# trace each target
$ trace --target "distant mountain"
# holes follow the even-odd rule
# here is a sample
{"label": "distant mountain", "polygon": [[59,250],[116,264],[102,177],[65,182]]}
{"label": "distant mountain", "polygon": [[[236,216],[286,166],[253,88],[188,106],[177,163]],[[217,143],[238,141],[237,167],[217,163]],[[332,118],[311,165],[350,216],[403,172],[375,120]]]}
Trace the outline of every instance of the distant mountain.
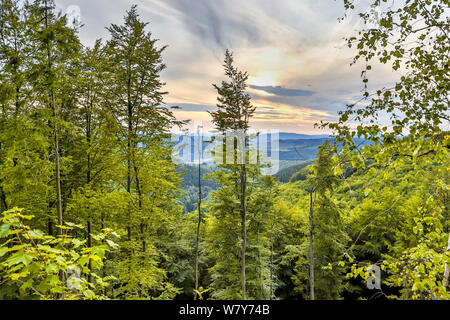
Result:
{"label": "distant mountain", "polygon": [[[268,146],[267,147],[268,154],[272,154],[274,152],[279,152],[280,167],[286,167],[286,164],[282,163],[284,161],[288,161],[290,165],[295,164],[300,161],[315,159],[318,151],[318,147],[323,144],[327,140],[333,140],[334,137],[327,135],[311,135],[292,133],[281,132],[279,135],[279,150],[273,150],[270,133],[267,137]],[[184,163],[195,163],[196,159],[197,151],[195,147],[195,134],[189,134],[185,136],[178,134],[175,136],[178,141],[177,145],[185,150],[179,152],[179,156],[184,158]],[[210,147],[211,133],[205,133],[203,136],[203,141],[202,150],[205,151]],[[202,158],[207,159],[209,155],[205,154]],[[184,152],[190,153],[186,156]],[[261,141],[261,136],[258,140]]]}
{"label": "distant mountain", "polygon": [[[311,165],[316,158],[319,146],[323,145],[326,140],[330,140],[330,144],[334,142],[334,137],[327,135],[307,135],[303,134],[280,132],[279,137],[278,150],[273,149],[270,134],[267,138],[268,144],[268,153],[271,154],[278,151],[279,159],[278,165],[279,169],[275,175],[279,180],[280,183],[305,179],[306,175],[307,166]],[[188,146],[178,155],[182,158],[184,151],[189,153],[177,170],[184,173],[183,182],[181,187],[185,192],[185,196],[180,199],[180,203],[184,206],[184,212],[190,212],[195,209],[198,195],[198,165],[194,165],[198,161],[194,156],[196,153],[194,141],[195,141],[195,134],[190,134],[187,136],[177,135],[178,140],[177,144],[179,148],[186,144]],[[203,197],[207,197],[211,191],[217,189],[217,185],[215,181],[202,178],[203,192]],[[215,169],[215,164],[207,161],[202,166],[202,176],[209,174]],[[211,147],[211,133],[208,133],[203,136],[203,143],[202,147],[203,151]],[[355,139],[356,144],[360,144],[364,141],[360,139]],[[208,157],[205,152],[204,159]]]}
{"label": "distant mountain", "polygon": [[318,152],[318,147],[323,144],[324,144],[326,140],[331,140],[333,139],[321,138],[299,139],[284,139],[280,137],[279,146],[279,150],[280,160],[308,160],[315,159]]}
{"label": "distant mountain", "polygon": [[279,137],[280,135],[280,139],[287,140],[307,139],[317,139],[332,138],[332,136],[330,135],[308,135],[304,134],[290,133],[280,132]]}
{"label": "distant mountain", "polygon": [[[296,133],[280,132],[279,135],[280,139],[316,139],[329,138],[333,136],[325,134],[320,135],[316,135],[300,134]],[[214,133],[208,132],[203,132],[202,134],[205,138],[209,138],[215,135]],[[198,134],[194,133],[188,133],[187,135],[191,137],[194,137]],[[177,133],[173,133],[178,137],[184,136],[182,135],[184,134]]]}

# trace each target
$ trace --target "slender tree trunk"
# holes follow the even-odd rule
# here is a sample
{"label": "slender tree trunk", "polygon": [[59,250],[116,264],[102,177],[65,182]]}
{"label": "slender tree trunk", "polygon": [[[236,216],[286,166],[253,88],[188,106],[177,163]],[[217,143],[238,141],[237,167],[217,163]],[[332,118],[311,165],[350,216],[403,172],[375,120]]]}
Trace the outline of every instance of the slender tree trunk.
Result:
{"label": "slender tree trunk", "polygon": [[[132,120],[133,114],[131,104],[129,99],[128,106],[128,125],[127,158],[127,191],[131,197],[131,170],[132,165],[131,161],[132,155],[131,157],[132,149]],[[132,253],[131,246],[131,237],[132,239],[131,230],[131,212],[130,203],[128,206],[128,227],[127,225],[128,240],[130,244],[130,254]]]}
{"label": "slender tree trunk", "polygon": [[[91,223],[90,218],[87,223],[87,231],[88,235],[87,240],[87,245],[90,249],[92,247],[91,232]],[[92,281],[91,273],[92,271],[92,263],[90,258],[89,261],[88,267],[90,272],[87,279],[90,284]]]}
{"label": "slender tree trunk", "polygon": [[195,281],[194,300],[197,300],[198,295],[199,279],[199,246],[200,230],[202,218],[201,211],[202,195],[201,172],[201,161],[202,143],[200,143],[201,137],[199,132],[199,148],[198,153],[199,153],[198,176],[198,219],[196,236],[195,251]]}
{"label": "slender tree trunk", "polygon": [[270,298],[268,299],[272,300],[274,296],[273,283],[273,242],[271,241],[272,242],[271,245],[270,262],[270,269],[269,267],[270,273]]}
{"label": "slender tree trunk", "polygon": [[313,209],[313,191],[311,191],[310,194],[310,212],[309,216],[310,228],[310,232],[309,253],[309,271],[310,275],[309,279],[310,285],[310,300],[315,300],[314,276],[314,253],[313,242],[314,230]]}
{"label": "slender tree trunk", "polygon": [[[55,164],[55,171],[56,193],[56,204],[58,225],[61,226],[63,225],[63,216],[61,187],[60,166],[60,156],[58,130],[58,113],[53,89],[50,84],[50,90],[49,94],[50,102],[50,109],[52,110],[53,122],[53,138],[54,142]],[[51,53],[50,40],[46,40],[47,50],[47,64],[49,74],[52,69],[52,62]],[[50,9],[48,6],[47,1],[45,1],[45,25],[47,30],[49,27],[49,23],[48,10]],[[59,280],[64,283],[64,272],[60,271],[59,274]],[[63,229],[58,227],[58,235],[63,235]],[[64,299],[64,295],[62,294],[57,295],[60,299]]]}
{"label": "slender tree trunk", "polygon": [[[101,225],[101,229],[102,231],[105,227],[104,222],[104,214],[102,211],[101,214],[100,220]],[[106,265],[107,264],[103,263],[102,270],[102,276],[105,277],[106,277]],[[105,286],[103,290],[104,295],[107,296],[107,286]],[[114,290],[113,286],[111,286],[111,296],[113,296],[113,292]]]}
{"label": "slender tree trunk", "polygon": [[2,181],[0,179],[0,204],[1,212],[9,210],[8,209],[8,207],[6,199],[6,195],[4,191],[2,184],[1,186]]}
{"label": "slender tree trunk", "polygon": [[[63,222],[62,197],[61,185],[60,166],[59,144],[58,131],[58,127],[55,122],[54,129],[54,138],[55,160],[56,186],[57,204],[58,224],[62,226]],[[55,121],[57,121],[57,112],[53,92],[51,94],[52,98],[53,114]],[[62,236],[62,230],[63,229],[59,228],[58,234]]]}
{"label": "slender tree trunk", "polygon": [[[6,199],[6,195],[4,191],[2,183],[4,182],[0,179],[0,213],[8,210],[8,207]],[[3,162],[2,155],[2,144],[0,141],[0,164],[4,163]],[[0,129],[0,133],[3,132],[3,124],[2,122],[2,126]],[[3,119],[2,120],[3,122]]]}
{"label": "slender tree trunk", "polygon": [[[242,244],[242,250],[241,254],[242,258],[241,273],[242,297],[243,300],[246,300],[246,253],[247,239],[246,232],[247,234],[246,225],[246,206],[245,202],[246,198],[246,167],[245,163],[242,164],[241,181],[241,212]],[[243,151],[245,153],[245,147]]]}
{"label": "slender tree trunk", "polygon": [[53,234],[53,224],[50,218],[48,220],[48,234],[52,236]]}
{"label": "slender tree trunk", "polygon": [[[61,190],[60,163],[60,156],[58,130],[58,114],[53,88],[50,88],[50,107],[52,111],[53,119],[54,122],[53,127],[54,151],[55,153],[55,170],[56,190],[56,194],[57,202],[56,200],[57,212],[58,224],[63,225],[62,199]],[[47,53],[48,71],[50,72],[52,69],[51,50],[49,40],[47,40]],[[49,23],[48,12],[49,8],[45,0],[45,18],[46,28],[49,29]],[[58,234],[62,236],[62,229],[58,227]]]}
{"label": "slender tree trunk", "polygon": [[[88,146],[87,159],[87,167],[86,180],[88,186],[91,182],[91,159],[90,155],[91,141],[91,119],[92,105],[90,105],[89,109],[86,114],[86,141]],[[90,208],[88,206],[88,210],[87,233],[87,244],[90,249],[92,246],[92,241],[91,232],[92,232]],[[90,272],[88,276],[88,282],[90,283],[92,282],[92,278],[91,274],[92,270],[92,263],[90,258],[88,267]]]}
{"label": "slender tree trunk", "polygon": [[[134,166],[136,185],[136,189],[138,196],[138,208],[141,213],[142,210],[143,202],[142,195],[142,191],[139,177],[138,172],[139,172],[137,166]],[[142,218],[140,225],[140,231],[141,235],[142,247],[143,252],[146,252],[145,230],[145,223],[143,219]]]}
{"label": "slender tree trunk", "polygon": [[[131,161],[132,160],[128,159],[127,180],[127,192],[131,197]],[[127,227],[128,241],[132,242],[131,241],[131,212],[130,203],[128,206],[128,223]],[[129,150],[130,148],[130,142],[128,142]]]}
{"label": "slender tree trunk", "polygon": [[[449,198],[448,191],[446,191],[445,194],[445,219],[447,223],[447,231],[449,234],[448,239],[448,243],[446,253],[448,256],[450,253],[450,227],[448,224],[448,208]],[[449,285],[450,269],[448,262],[445,263],[444,271],[443,286],[448,290]]]}
{"label": "slender tree trunk", "polygon": [[261,221],[258,222],[257,234],[257,238],[258,258],[258,270],[259,286],[258,284],[259,295],[258,299],[261,300],[263,300],[263,285],[262,266],[261,258],[260,241],[261,225],[263,217],[263,214],[261,217]]}
{"label": "slender tree trunk", "polygon": [[[4,182],[1,179],[0,181],[0,206],[1,212],[9,210],[8,209],[8,207],[6,199],[6,195],[4,191],[2,183]],[[2,145],[0,141],[0,157],[2,156]],[[3,161],[3,159],[0,158],[0,162],[1,164]],[[2,127],[0,132],[4,131]]]}

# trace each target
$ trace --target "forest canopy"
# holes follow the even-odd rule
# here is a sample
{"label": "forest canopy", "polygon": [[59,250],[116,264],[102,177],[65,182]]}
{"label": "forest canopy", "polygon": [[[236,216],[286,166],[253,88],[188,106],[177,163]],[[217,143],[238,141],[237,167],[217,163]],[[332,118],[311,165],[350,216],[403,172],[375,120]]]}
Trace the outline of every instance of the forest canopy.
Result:
{"label": "forest canopy", "polygon": [[[391,6],[384,0],[370,0],[371,6],[381,12],[377,27],[372,27],[370,12],[357,13],[353,0],[342,1],[347,14],[358,14],[366,24],[346,39],[347,48],[354,50],[353,68],[363,65],[361,76],[362,100],[341,107],[337,121],[322,120],[316,127],[334,132],[318,149],[316,158],[285,168],[275,175],[264,175],[267,165],[248,141],[256,108],[248,91],[249,73],[238,68],[233,50],[224,51],[223,81],[212,86],[217,96],[217,108],[204,114],[214,123],[215,135],[209,139],[219,139],[231,131],[240,133],[232,140],[232,162],[223,151],[230,145],[220,144],[212,153],[223,160],[206,167],[199,162],[181,166],[173,158],[175,145],[171,138],[172,131],[187,124],[175,116],[176,107],[165,103],[165,84],[160,76],[166,68],[163,55],[168,39],[157,39],[135,5],[126,12],[122,23],[107,26],[108,38],[86,47],[79,38],[80,24],[71,24],[51,0],[0,0],[0,300],[98,300],[103,299],[134,300],[242,300],[298,300],[385,299],[448,300],[450,292],[449,149],[449,4],[447,0],[406,0],[403,6]],[[371,89],[371,70],[375,64],[388,65],[399,77],[393,86]]]}

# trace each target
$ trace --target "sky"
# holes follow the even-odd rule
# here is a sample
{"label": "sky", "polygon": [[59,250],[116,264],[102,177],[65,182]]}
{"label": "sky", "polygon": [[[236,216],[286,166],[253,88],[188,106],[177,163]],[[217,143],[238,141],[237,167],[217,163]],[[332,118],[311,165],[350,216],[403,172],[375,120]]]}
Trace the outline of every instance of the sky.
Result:
{"label": "sky", "polygon": [[[350,64],[356,51],[347,47],[343,38],[354,34],[355,30],[362,27],[363,23],[356,14],[350,14],[342,23],[337,20],[345,14],[342,0],[113,0],[55,0],[57,8],[64,13],[78,11],[83,27],[80,31],[81,41],[90,47],[99,37],[106,41],[110,36],[105,28],[111,24],[122,24],[125,13],[133,4],[137,4],[140,16],[144,21],[149,22],[148,29],[159,42],[159,46],[168,45],[162,56],[167,67],[160,76],[166,84],[165,90],[169,92],[165,100],[167,106],[176,105],[182,108],[174,113],[179,120],[192,120],[187,130],[194,130],[194,123],[201,122],[206,131],[212,128],[211,117],[206,111],[215,110],[217,94],[212,84],[219,84],[226,79],[222,65],[226,48],[233,51],[236,67],[249,73],[248,90],[257,109],[251,123],[252,129],[311,134],[322,134],[330,132],[315,128],[314,124],[323,121],[336,121],[338,112],[361,97],[361,66]],[[385,66],[373,66],[370,76],[370,87],[379,88],[395,81],[395,74]],[[361,11],[369,10],[367,1],[360,0],[356,8]]]}

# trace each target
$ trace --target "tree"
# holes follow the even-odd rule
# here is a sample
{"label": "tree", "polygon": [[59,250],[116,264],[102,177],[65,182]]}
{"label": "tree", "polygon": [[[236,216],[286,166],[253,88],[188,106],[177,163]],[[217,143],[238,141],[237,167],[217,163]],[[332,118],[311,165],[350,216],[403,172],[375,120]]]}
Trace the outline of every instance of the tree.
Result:
{"label": "tree", "polygon": [[117,158],[117,152],[118,146],[116,138],[117,130],[117,124],[105,105],[105,101],[102,90],[102,76],[105,66],[105,51],[101,41],[97,41],[93,48],[85,47],[76,66],[78,70],[76,81],[74,107],[70,113],[65,114],[65,118],[73,127],[73,134],[68,141],[63,141],[63,146],[71,160],[71,166],[64,183],[68,191],[66,205],[66,216],[72,220],[86,225],[86,235],[88,247],[92,241],[91,233],[96,229],[103,229],[105,225],[105,220],[108,215],[99,203],[104,204],[104,199],[117,194],[119,184],[112,182],[120,180],[121,164]]}
{"label": "tree", "polygon": [[[334,173],[334,166],[333,157],[334,149],[330,147],[327,140],[320,148],[316,161],[312,167],[313,175],[308,177],[310,205],[309,218],[309,265],[310,299],[314,300],[316,296],[316,282],[320,282],[319,288],[320,292],[319,297],[322,299],[330,299],[339,297],[340,283],[339,274],[334,275],[323,271],[323,267],[328,263],[336,262],[343,254],[347,236],[344,231],[343,222],[339,208],[334,202],[332,196],[333,191],[340,181]],[[316,277],[315,269],[317,269],[320,277]],[[316,214],[314,214],[314,207],[316,207]]]}
{"label": "tree", "polygon": [[[241,249],[241,277],[242,299],[246,300],[246,250],[247,240],[246,229],[247,225],[246,208],[246,190],[247,182],[246,161],[247,131],[249,128],[249,122],[255,110],[250,101],[250,96],[245,92],[247,85],[248,74],[240,71],[233,65],[233,56],[231,52],[227,50],[225,54],[224,66],[225,74],[230,80],[229,82],[223,81],[221,86],[213,85],[218,93],[218,110],[210,113],[217,130],[224,135],[228,132],[237,133],[241,135],[238,139],[238,141],[234,141],[235,149],[234,153],[238,153],[233,157],[240,160],[239,180],[235,180],[240,186],[239,196],[240,202],[241,228],[242,251]],[[238,149],[238,144],[242,146]]]}
{"label": "tree", "polygon": [[[149,236],[160,228],[161,219],[169,219],[165,214],[173,218],[179,213],[173,204],[177,196],[176,187],[179,180],[173,169],[174,165],[171,159],[171,147],[168,133],[171,127],[184,123],[175,119],[171,110],[164,106],[163,98],[166,93],[161,90],[164,84],[160,79],[160,74],[165,68],[161,55],[165,47],[157,48],[156,44],[157,40],[152,38],[151,33],[146,31],[147,23],[142,22],[137,11],[137,7],[133,6],[126,14],[123,25],[112,24],[108,29],[112,37],[106,44],[106,64],[105,71],[102,75],[103,87],[106,91],[105,102],[107,108],[116,121],[118,132],[117,137],[120,147],[120,156],[126,164],[126,184],[125,189],[128,194],[127,217],[121,221],[127,223],[128,257],[123,261],[127,275],[123,274],[122,279],[130,279],[124,290],[134,286],[132,296],[145,297],[151,290],[148,286],[155,288],[162,285],[166,273],[157,267],[159,253],[152,243],[148,244]],[[143,268],[146,263],[155,266],[153,270]],[[152,221],[156,224],[153,231],[149,229]],[[133,240],[134,233],[136,241],[140,241],[140,249]],[[132,268],[139,268],[140,272],[134,273]],[[154,277],[159,281],[152,281]]]}
{"label": "tree", "polygon": [[[339,133],[338,139],[344,142],[344,147],[354,150],[356,146],[351,137],[362,137],[384,147],[381,155],[376,148],[365,148],[366,153],[371,150],[370,156],[377,152],[376,161],[385,163],[395,156],[405,157],[414,160],[430,153],[442,158],[448,145],[444,137],[449,120],[448,109],[449,72],[448,63],[448,43],[449,25],[448,18],[444,13],[448,5],[446,0],[424,1],[420,0],[408,1],[402,6],[389,6],[386,1],[372,0],[371,7],[382,10],[378,28],[364,27],[358,34],[347,39],[348,46],[358,50],[353,63],[362,61],[365,65],[362,75],[365,90],[363,99],[359,103],[348,105],[346,109],[340,112],[339,123],[322,123]],[[390,64],[399,75],[399,79],[394,86],[382,88],[372,93],[367,90],[368,76],[372,67],[371,62],[376,67],[377,62],[381,64]],[[380,125],[375,122],[380,119],[379,112],[386,112],[390,118]],[[345,9],[351,10],[355,8],[352,0],[344,0]],[[368,12],[359,14],[367,24],[372,17]],[[356,130],[351,130],[348,121],[360,124]]]}
{"label": "tree", "polygon": [[202,220],[203,219],[201,210],[202,196],[202,186],[201,182],[202,178],[201,171],[203,147],[203,136],[200,135],[200,126],[197,133],[198,148],[197,152],[198,152],[198,207],[198,218],[196,235],[195,250],[195,275],[194,296],[194,300],[197,300],[199,285],[199,251],[200,231]]}
{"label": "tree", "polygon": [[[68,79],[68,75],[70,75],[71,61],[76,58],[80,49],[80,45],[74,30],[66,27],[66,21],[65,17],[56,17],[53,12],[54,6],[53,2],[45,0],[43,1],[36,1],[30,8],[35,15],[38,22],[34,27],[39,36],[36,45],[38,49],[37,60],[35,65],[37,78],[35,85],[35,90],[39,90],[41,94],[39,98],[51,111],[51,117],[50,122],[52,126],[56,192],[56,206],[58,225],[63,225],[63,203],[61,186],[60,149],[60,130],[61,122],[59,112],[66,100],[66,90],[70,85]],[[58,228],[60,235],[62,230]]]}
{"label": "tree", "polygon": [[[448,126],[450,118],[448,112],[449,71],[448,64],[448,48],[449,20],[445,12],[448,8],[448,1],[444,0],[423,1],[419,0],[406,1],[400,5],[389,5],[383,0],[372,0],[371,7],[380,9],[379,27],[370,27],[367,23],[372,17],[370,13],[359,13],[366,25],[358,34],[347,39],[349,48],[356,47],[357,51],[354,62],[361,61],[366,65],[361,75],[364,86],[364,97],[357,103],[349,105],[341,112],[338,123],[322,123],[322,126],[334,129],[343,145],[341,154],[346,161],[351,161],[354,167],[364,167],[369,163],[371,168],[367,172],[367,176],[376,186],[382,178],[378,173],[379,168],[400,166],[405,163],[412,165],[415,170],[426,172],[430,165],[437,167],[442,172],[448,165]],[[381,88],[375,92],[368,92],[369,73],[377,63],[391,65],[398,75],[398,79],[392,87]],[[417,256],[417,251],[425,257],[434,256],[436,252],[434,246],[429,247],[418,244],[415,250],[404,252],[408,257]],[[446,250],[447,242],[442,237],[430,234],[438,242],[442,253]],[[372,142],[359,149],[353,137],[363,138]],[[407,282],[409,264],[403,264],[400,278]],[[355,10],[354,0],[345,0],[344,5],[347,10]],[[356,130],[352,130],[349,121],[357,124]],[[445,215],[439,219],[446,221],[448,213],[444,209]],[[434,282],[439,293],[440,282]],[[440,209],[430,216],[440,215]],[[436,201],[435,193],[429,196]],[[394,267],[393,272],[398,273],[399,269]],[[422,215],[420,208],[417,214]],[[438,233],[444,230],[437,228]],[[421,224],[418,219],[418,229]],[[382,118],[381,114],[388,115]]]}
{"label": "tree", "polygon": [[4,210],[17,206],[29,209],[33,208],[33,212],[38,215],[41,223],[45,215],[50,219],[55,219],[54,214],[50,213],[49,206],[53,185],[51,184],[53,175],[48,155],[44,156],[51,147],[50,136],[43,138],[49,128],[48,123],[44,123],[43,109],[35,90],[36,83],[32,68],[36,62],[34,52],[36,45],[37,32],[35,28],[37,18],[30,7],[24,8],[16,1],[5,0],[1,2],[0,17],[1,21],[0,28],[1,37],[0,52],[0,76],[1,80],[0,91],[0,167],[0,207]]}

